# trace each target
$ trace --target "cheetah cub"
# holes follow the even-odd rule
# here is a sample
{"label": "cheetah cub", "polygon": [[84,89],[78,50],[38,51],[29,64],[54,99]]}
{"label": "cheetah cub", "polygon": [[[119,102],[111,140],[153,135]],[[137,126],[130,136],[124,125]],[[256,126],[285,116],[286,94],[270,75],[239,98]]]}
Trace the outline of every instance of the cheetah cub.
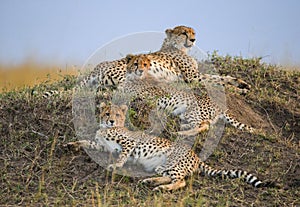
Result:
{"label": "cheetah cub", "polygon": [[110,106],[102,105],[103,109],[101,115],[101,126],[108,127],[99,129],[96,134],[95,141],[85,140],[67,143],[68,146],[83,147],[102,151],[115,152],[119,153],[116,163],[109,165],[108,169],[122,168],[126,162],[131,162],[134,164],[141,164],[147,172],[155,172],[158,177],[151,177],[143,180],[140,182],[155,187],[153,191],[162,190],[170,191],[182,188],[186,185],[185,178],[195,173],[202,173],[208,176],[226,178],[243,178],[245,182],[257,187],[265,186],[266,185],[255,176],[243,170],[216,170],[202,162],[190,147],[177,142],[171,142],[170,140],[146,134],[141,131],[130,131],[124,127],[127,106],[125,105],[118,106],[114,105]]}

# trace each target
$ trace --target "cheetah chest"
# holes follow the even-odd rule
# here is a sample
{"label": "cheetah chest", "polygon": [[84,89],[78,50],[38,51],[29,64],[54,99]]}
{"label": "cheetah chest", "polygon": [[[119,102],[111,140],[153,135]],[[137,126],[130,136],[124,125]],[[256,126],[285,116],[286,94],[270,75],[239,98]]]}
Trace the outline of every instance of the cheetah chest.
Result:
{"label": "cheetah chest", "polygon": [[160,142],[160,140],[155,137],[153,137],[153,139],[150,135],[147,140],[144,140],[139,143],[135,148],[132,154],[133,163],[138,163],[142,165],[147,172],[152,172],[159,166],[164,165],[167,161],[168,152],[169,148],[169,145],[164,143]]}
{"label": "cheetah chest", "polygon": [[144,76],[146,77],[144,78],[154,78],[157,80],[164,82],[172,82],[181,80],[181,75],[174,70],[172,64],[168,62],[166,63],[159,63],[155,61],[151,61],[151,64],[149,69]]}
{"label": "cheetah chest", "polygon": [[142,165],[146,172],[153,172],[157,167],[162,165],[166,163],[167,159],[167,155],[169,148],[170,143],[168,141],[162,140],[156,137],[136,132],[132,132],[125,129],[119,129],[109,128],[111,129],[102,130],[100,129],[97,133],[96,140],[99,144],[103,146],[104,151],[119,154],[124,152],[129,152],[127,162],[130,162],[134,164],[138,164]]}

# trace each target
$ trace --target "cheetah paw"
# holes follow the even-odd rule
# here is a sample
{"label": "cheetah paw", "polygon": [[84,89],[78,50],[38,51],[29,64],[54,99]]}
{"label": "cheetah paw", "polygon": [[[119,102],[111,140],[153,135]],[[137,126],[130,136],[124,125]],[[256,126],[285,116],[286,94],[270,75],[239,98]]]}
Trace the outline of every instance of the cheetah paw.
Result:
{"label": "cheetah paw", "polygon": [[117,163],[116,164],[112,164],[108,165],[106,169],[109,171],[114,171],[118,170],[122,168],[122,165]]}
{"label": "cheetah paw", "polygon": [[140,180],[138,182],[139,184],[150,185],[153,183],[151,179],[147,178],[146,179]]}
{"label": "cheetah paw", "polygon": [[63,147],[72,148],[76,150],[74,151],[79,151],[79,150],[82,146],[82,144],[80,142],[76,141],[74,142],[70,142],[66,144],[63,145]]}

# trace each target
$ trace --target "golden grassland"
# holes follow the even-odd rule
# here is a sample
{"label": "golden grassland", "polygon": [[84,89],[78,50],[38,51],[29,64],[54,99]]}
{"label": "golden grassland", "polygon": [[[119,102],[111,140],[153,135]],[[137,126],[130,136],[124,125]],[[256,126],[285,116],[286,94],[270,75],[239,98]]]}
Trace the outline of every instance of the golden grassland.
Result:
{"label": "golden grassland", "polygon": [[31,87],[39,84],[45,82],[51,83],[57,81],[62,80],[65,75],[78,75],[78,69],[74,66],[67,67],[63,68],[55,65],[40,64],[32,61],[27,61],[17,65],[11,66],[13,65],[6,65],[0,64],[0,92],[13,90],[14,89],[19,89],[25,86]]}

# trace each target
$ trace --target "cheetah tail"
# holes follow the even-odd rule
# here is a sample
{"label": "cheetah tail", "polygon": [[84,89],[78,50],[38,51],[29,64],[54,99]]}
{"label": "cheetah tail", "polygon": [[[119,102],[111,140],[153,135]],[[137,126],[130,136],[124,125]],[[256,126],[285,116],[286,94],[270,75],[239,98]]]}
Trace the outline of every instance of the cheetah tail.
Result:
{"label": "cheetah tail", "polygon": [[223,112],[223,119],[225,122],[225,123],[229,124],[238,129],[243,131],[247,131],[251,133],[252,133],[256,130],[255,129],[249,126],[238,121],[230,115],[229,114],[225,112],[224,114]]}
{"label": "cheetah tail", "polygon": [[223,179],[229,178],[232,179],[239,178],[243,178],[245,182],[252,185],[253,186],[258,188],[261,187],[269,186],[269,183],[264,183],[261,181],[255,176],[243,170],[220,170],[214,169],[203,162],[201,162],[199,166],[199,169],[204,175],[212,177],[220,177]]}
{"label": "cheetah tail", "polygon": [[43,98],[48,99],[50,97],[56,96],[59,95],[59,91],[55,90],[51,90],[44,92],[42,95]]}

